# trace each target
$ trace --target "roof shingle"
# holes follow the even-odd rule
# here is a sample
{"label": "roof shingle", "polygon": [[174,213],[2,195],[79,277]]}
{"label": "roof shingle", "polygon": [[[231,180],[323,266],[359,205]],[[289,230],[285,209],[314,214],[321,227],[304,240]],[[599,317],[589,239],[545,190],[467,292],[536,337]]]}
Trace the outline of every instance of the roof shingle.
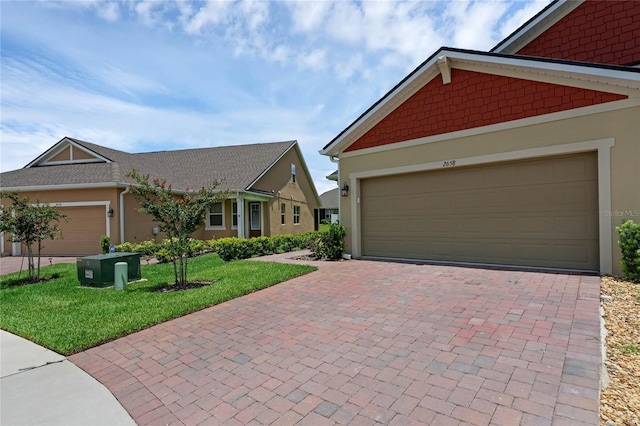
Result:
{"label": "roof shingle", "polygon": [[124,175],[134,168],[142,174],[148,174],[153,178],[164,179],[178,190],[188,187],[197,188],[210,185],[214,180],[220,181],[219,190],[248,190],[250,185],[292,147],[298,142],[293,141],[166,151],[148,152],[132,154],[112,149],[77,139],[65,138],[113,162],[110,163],[96,163],[38,166],[37,163],[26,168],[2,173],[0,177],[0,186],[4,188],[38,187],[87,184],[111,184],[125,185],[133,182]]}

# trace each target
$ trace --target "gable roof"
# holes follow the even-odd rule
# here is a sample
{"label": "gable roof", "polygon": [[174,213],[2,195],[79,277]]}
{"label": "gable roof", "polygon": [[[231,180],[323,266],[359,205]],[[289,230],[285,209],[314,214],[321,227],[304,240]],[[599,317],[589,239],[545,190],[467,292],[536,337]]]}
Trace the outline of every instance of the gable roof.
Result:
{"label": "gable roof", "polygon": [[326,209],[339,209],[339,187],[331,190],[327,191],[320,195],[320,207]]}
{"label": "gable roof", "polygon": [[320,151],[321,154],[333,156],[345,149],[374,126],[431,80],[441,74],[443,81],[450,79],[451,69],[459,67],[463,69],[484,69],[480,72],[504,75],[528,73],[534,79],[551,76],[564,78],[567,85],[575,85],[581,87],[587,82],[608,85],[611,93],[624,93],[624,89],[640,89],[640,69],[629,67],[534,57],[528,57],[445,47],[442,47],[415,69],[341,132]]}
{"label": "gable roof", "polygon": [[[22,169],[2,173],[0,184],[3,189],[25,189],[23,188],[52,189],[62,187],[89,187],[126,186],[133,181],[124,175],[132,169],[136,169],[142,174],[164,179],[178,191],[187,187],[196,188],[209,185],[214,180],[222,181],[218,189],[234,191],[250,191],[253,183],[266,172],[285,154],[292,149],[296,150],[308,175],[297,141],[293,141],[179,150],[148,152],[132,154],[73,138],[65,137],[52,147]],[[95,155],[91,162],[51,165],[46,162],[70,145]]]}

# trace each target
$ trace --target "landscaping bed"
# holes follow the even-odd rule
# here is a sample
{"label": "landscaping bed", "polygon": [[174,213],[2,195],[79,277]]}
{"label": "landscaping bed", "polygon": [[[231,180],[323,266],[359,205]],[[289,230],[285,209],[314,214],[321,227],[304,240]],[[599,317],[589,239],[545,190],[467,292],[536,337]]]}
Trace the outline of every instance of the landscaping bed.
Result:
{"label": "landscaping bed", "polygon": [[95,288],[79,286],[75,264],[59,264],[43,268],[41,274],[42,278],[53,277],[49,281],[27,284],[17,279],[17,273],[0,276],[0,296],[2,303],[1,328],[65,355],[69,355],[151,326],[288,280],[315,270],[312,266],[243,261],[223,262],[216,253],[189,259],[189,282],[199,284],[187,290],[171,291],[174,280],[173,264],[141,265],[143,281],[129,283],[125,291],[116,291],[113,287]]}
{"label": "landscaping bed", "polygon": [[609,385],[601,390],[600,409],[600,425],[618,425],[633,426],[640,425],[640,284],[635,284],[612,277],[603,277],[601,283],[601,293],[603,297],[601,303],[604,313],[605,327],[607,331],[606,342],[606,356],[605,365],[610,381]]}

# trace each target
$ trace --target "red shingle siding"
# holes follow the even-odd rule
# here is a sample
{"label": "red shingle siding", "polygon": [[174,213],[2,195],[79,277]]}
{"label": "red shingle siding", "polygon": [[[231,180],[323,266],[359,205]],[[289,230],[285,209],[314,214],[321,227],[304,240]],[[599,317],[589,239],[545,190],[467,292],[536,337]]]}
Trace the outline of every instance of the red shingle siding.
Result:
{"label": "red shingle siding", "polygon": [[640,62],[640,0],[587,0],[549,29],[525,46],[517,53],[522,55],[611,64],[616,65],[632,65]]}
{"label": "red shingle siding", "polygon": [[509,121],[623,99],[627,96],[564,86],[474,72],[456,69],[452,69],[452,82],[444,86],[439,76],[433,79],[350,146],[346,151],[350,151],[390,144],[398,142]]}

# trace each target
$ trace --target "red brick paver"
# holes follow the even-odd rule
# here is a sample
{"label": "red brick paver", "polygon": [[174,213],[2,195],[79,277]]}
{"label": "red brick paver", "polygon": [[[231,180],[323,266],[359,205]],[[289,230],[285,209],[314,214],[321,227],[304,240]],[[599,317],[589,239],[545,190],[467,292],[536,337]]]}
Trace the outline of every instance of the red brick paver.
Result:
{"label": "red brick paver", "polygon": [[[540,424],[597,424],[599,375],[599,277],[364,261],[316,262],[320,270],[277,286],[159,325],[75,355],[69,359],[106,385],[139,424],[284,424]],[[292,262],[292,253],[268,258]]]}

